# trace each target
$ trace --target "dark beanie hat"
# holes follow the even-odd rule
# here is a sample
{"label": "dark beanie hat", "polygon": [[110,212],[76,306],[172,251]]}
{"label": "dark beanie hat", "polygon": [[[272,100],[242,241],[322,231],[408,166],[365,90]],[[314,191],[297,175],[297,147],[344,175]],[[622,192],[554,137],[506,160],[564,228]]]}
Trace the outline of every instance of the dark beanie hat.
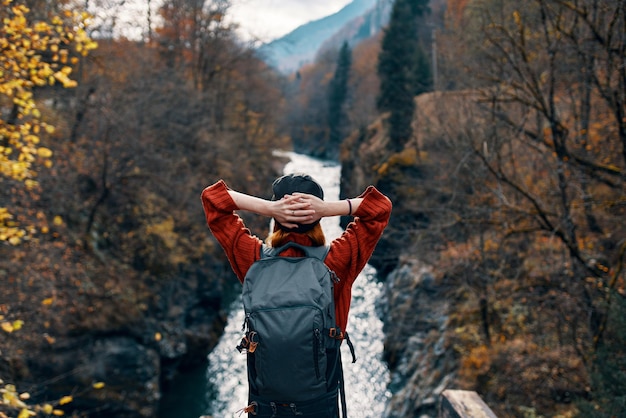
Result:
{"label": "dark beanie hat", "polygon": [[[324,198],[323,188],[309,175],[301,173],[293,173],[278,178],[273,182],[272,187],[273,193],[272,200],[280,200],[283,196],[292,194],[298,192],[313,195],[321,199]],[[301,224],[295,228],[287,228],[281,225],[277,222],[281,229],[292,232],[302,233],[311,230],[319,221],[309,224]]]}

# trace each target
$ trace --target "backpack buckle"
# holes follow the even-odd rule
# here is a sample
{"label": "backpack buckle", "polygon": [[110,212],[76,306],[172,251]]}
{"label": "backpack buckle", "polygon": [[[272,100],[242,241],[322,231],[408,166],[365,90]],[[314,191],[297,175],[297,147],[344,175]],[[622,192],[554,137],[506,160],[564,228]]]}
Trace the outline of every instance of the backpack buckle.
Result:
{"label": "backpack buckle", "polygon": [[329,329],[329,337],[338,340],[343,340],[344,338],[344,333],[338,328],[334,328],[334,327]]}
{"label": "backpack buckle", "polygon": [[245,352],[249,353],[253,353],[256,349],[258,345],[259,341],[258,333],[254,331],[248,331],[243,337],[240,343],[236,348],[241,353]]}
{"label": "backpack buckle", "polygon": [[259,340],[258,333],[254,331],[250,331],[247,336],[248,338],[249,343],[248,352],[253,354],[256,349],[259,342]]}

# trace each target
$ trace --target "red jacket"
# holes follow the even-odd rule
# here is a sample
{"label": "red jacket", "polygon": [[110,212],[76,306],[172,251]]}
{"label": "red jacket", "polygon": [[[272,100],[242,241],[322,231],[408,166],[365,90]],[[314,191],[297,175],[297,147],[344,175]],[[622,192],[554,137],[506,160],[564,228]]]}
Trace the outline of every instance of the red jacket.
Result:
{"label": "red jacket", "polygon": [[[364,198],[358,209],[354,214],[354,221],[350,223],[341,236],[331,242],[329,252],[324,262],[340,279],[334,290],[337,324],[342,330],[346,330],[351,299],[351,288],[356,278],[368,261],[389,220],[392,206],[391,201],[374,187],[370,185],[360,197]],[[202,191],[202,202],[209,228],[224,250],[237,277],[242,283],[248,269],[260,256],[260,248],[263,242],[248,230],[239,216],[233,212],[239,209],[228,193],[228,186],[221,180]],[[312,245],[309,237],[304,234],[292,233],[293,241],[305,245]],[[298,248],[289,248],[280,255],[287,256],[300,256]]]}

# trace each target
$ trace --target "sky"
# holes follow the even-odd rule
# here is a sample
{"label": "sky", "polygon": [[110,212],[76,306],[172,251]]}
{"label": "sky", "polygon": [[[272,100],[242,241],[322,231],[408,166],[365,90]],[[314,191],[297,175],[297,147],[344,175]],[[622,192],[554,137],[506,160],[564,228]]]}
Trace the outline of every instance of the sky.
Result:
{"label": "sky", "polygon": [[304,24],[335,13],[351,2],[353,0],[231,0],[232,5],[229,11],[233,21],[240,25],[239,35],[246,40],[257,39],[262,42],[268,42],[284,35]]}
{"label": "sky", "polygon": [[[229,22],[236,23],[240,26],[238,33],[241,39],[245,41],[253,40],[265,43],[284,35],[304,24],[335,13],[353,0],[230,0],[231,6],[226,14]],[[114,14],[116,22],[115,34],[139,40],[146,31],[147,13],[147,0],[94,0],[90,12],[105,20]],[[158,18],[156,9],[162,0],[152,0],[153,17],[153,24]],[[96,21],[101,20],[96,16]]]}

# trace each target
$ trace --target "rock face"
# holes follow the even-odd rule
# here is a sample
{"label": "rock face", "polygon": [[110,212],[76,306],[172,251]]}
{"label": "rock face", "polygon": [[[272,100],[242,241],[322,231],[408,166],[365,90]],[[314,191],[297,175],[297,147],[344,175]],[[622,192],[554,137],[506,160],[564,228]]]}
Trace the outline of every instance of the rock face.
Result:
{"label": "rock face", "polygon": [[[13,315],[12,311],[6,311],[7,301],[29,298],[23,305],[37,308],[14,313],[25,323],[21,329],[12,333],[0,332],[0,378],[6,383],[15,384],[18,392],[30,392],[29,405],[54,403],[64,396],[72,395],[72,402],[57,407],[65,411],[65,416],[86,417],[146,418],[157,416],[160,398],[169,381],[180,371],[203,364],[208,353],[218,341],[225,323],[222,302],[224,291],[220,277],[224,268],[215,267],[215,271],[180,271],[170,277],[156,277],[129,272],[119,280],[104,276],[97,279],[84,276],[71,287],[65,279],[72,278],[72,273],[41,282],[47,285],[40,289],[34,287],[26,294],[17,286],[8,286],[4,290],[0,304],[6,315]],[[5,272],[7,283],[15,283],[19,278],[18,263],[13,263]],[[44,251],[40,247],[20,249],[20,255],[33,260]],[[17,413],[0,405],[0,412],[6,411],[10,417]],[[53,297],[49,297],[52,286],[56,289]]]}
{"label": "rock face", "polygon": [[76,414],[88,416],[150,417],[155,415],[160,394],[160,357],[157,349],[145,345],[131,337],[122,335],[97,338],[92,337],[70,338],[58,341],[54,353],[28,359],[28,369],[34,379],[40,381],[37,376],[55,376],[60,380],[50,385],[51,393],[56,393],[60,397],[71,392],[72,388],[89,388],[95,382],[106,382],[103,390],[85,393],[84,396],[76,396],[72,404]]}
{"label": "rock face", "polygon": [[416,259],[405,259],[385,280],[385,301],[386,311],[384,317],[385,347],[385,355],[391,371],[391,381],[390,388],[392,396],[385,413],[385,417],[436,417],[439,398],[440,394],[454,378],[454,368],[455,360],[446,340],[446,328],[448,321],[449,302],[445,297],[445,286],[436,279],[428,267],[422,264]]}

